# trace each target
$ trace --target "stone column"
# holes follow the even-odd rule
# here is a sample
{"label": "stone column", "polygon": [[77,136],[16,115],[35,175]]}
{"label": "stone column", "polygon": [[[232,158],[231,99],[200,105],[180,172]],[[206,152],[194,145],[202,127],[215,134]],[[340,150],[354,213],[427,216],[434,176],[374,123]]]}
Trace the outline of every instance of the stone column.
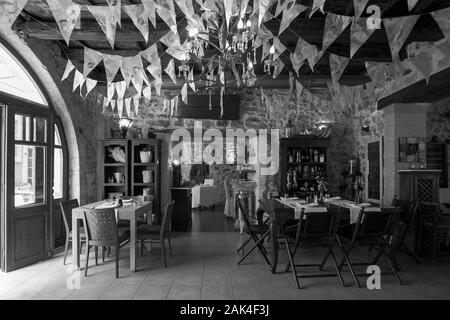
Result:
{"label": "stone column", "polygon": [[[404,169],[408,169],[409,163],[399,163],[399,137],[409,137],[426,138],[427,134],[427,111],[430,104],[422,103],[411,103],[409,104],[393,104],[383,109],[385,114],[384,147],[384,184],[383,201],[384,205],[390,205],[394,195],[399,195],[400,188],[398,170]],[[416,166],[420,166],[419,162]]]}

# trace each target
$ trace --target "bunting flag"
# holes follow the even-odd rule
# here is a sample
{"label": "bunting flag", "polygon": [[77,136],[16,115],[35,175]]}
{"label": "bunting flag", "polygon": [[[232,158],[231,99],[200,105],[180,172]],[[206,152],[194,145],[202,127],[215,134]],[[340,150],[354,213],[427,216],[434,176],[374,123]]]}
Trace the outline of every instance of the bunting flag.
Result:
{"label": "bunting flag", "polygon": [[[304,12],[307,8],[307,7],[300,4],[295,4],[295,0],[294,2],[291,2],[284,8],[281,22],[278,35],[282,35],[281,34],[292,22],[300,13]],[[288,2],[287,0],[285,1]]]}
{"label": "bunting flag", "polygon": [[123,5],[124,10],[131,19],[138,30],[140,31],[144,38],[147,43],[148,41],[149,32],[148,19],[148,13],[143,4],[133,4],[131,5]]}
{"label": "bunting flag", "polygon": [[180,40],[178,33],[172,32],[174,31],[169,31],[162,37],[158,40],[168,47],[175,46],[173,45],[177,46],[181,45]]}
{"label": "bunting flag", "polygon": [[144,7],[145,14],[152,24],[155,29],[156,27],[156,10],[155,1],[153,0],[141,0],[142,3]]}
{"label": "bunting flag", "polygon": [[119,118],[122,118],[123,114],[123,108],[124,102],[121,98],[120,100],[117,100],[117,107]]}
{"label": "bunting flag", "polygon": [[411,11],[412,11],[418,2],[420,0],[407,0],[408,6],[408,10]]}
{"label": "bunting flag", "polygon": [[120,16],[120,11],[121,5],[120,0],[117,0],[115,6],[108,3],[108,7],[102,6],[92,6],[88,5],[86,6],[90,12],[94,17],[105,35],[111,47],[114,49],[114,45],[116,32],[116,28],[117,24],[121,25]]}
{"label": "bunting flag", "polygon": [[294,53],[296,61],[302,62],[307,59],[309,63],[312,70],[313,70],[314,66],[314,60],[315,62],[317,55],[318,57],[318,51],[316,46],[310,44],[300,37],[299,36],[297,43]]}
{"label": "bunting flag", "polygon": [[191,68],[191,69],[188,76],[189,84],[191,88],[194,92],[196,92],[196,88],[194,80],[193,68]]}
{"label": "bunting flag", "polygon": [[85,97],[94,89],[98,82],[95,80],[88,78],[87,77],[85,81],[86,87],[86,92]]}
{"label": "bunting flag", "polygon": [[[260,26],[262,21],[265,16],[267,11],[268,11],[268,7],[270,2],[270,0],[258,0],[259,4],[258,17],[258,27]],[[254,8],[256,7],[254,4]]]}
{"label": "bunting flag", "polygon": [[291,53],[290,55],[290,59],[292,64],[292,66],[297,75],[298,77],[299,75],[299,71],[300,67],[304,64],[304,60],[300,60],[296,54],[295,53]]}
{"label": "bunting flag", "polygon": [[171,30],[175,33],[177,33],[176,20],[175,10],[173,0],[157,0],[156,3],[156,11],[161,18]]}
{"label": "bunting flag", "polygon": [[70,44],[70,38],[72,33],[75,28],[80,28],[80,20],[81,6],[72,2],[72,0],[47,0],[47,3],[53,15],[63,37],[68,46]]}
{"label": "bunting flag", "polygon": [[141,51],[141,56],[145,58],[146,60],[150,62],[150,65],[146,68],[155,79],[161,79],[162,77],[162,72],[160,59],[158,55],[158,51],[157,47],[155,43],[144,51],[142,53]]}
{"label": "bunting flag", "polygon": [[242,20],[245,16],[247,10],[248,2],[250,0],[241,0],[240,3],[240,11],[239,9],[240,14],[239,15]]}
{"label": "bunting flag", "polygon": [[417,69],[423,76],[425,79],[427,84],[429,83],[429,79],[432,71],[433,69],[433,56],[431,51],[425,51],[414,57],[408,59]]}
{"label": "bunting flag", "polygon": [[81,87],[85,81],[85,78],[82,73],[81,73],[77,70],[75,70],[75,74],[73,82],[73,88],[72,92],[76,92],[75,91],[79,86],[81,91]]}
{"label": "bunting flag", "polygon": [[298,81],[296,81],[296,93],[297,97],[302,93],[304,88],[302,84]]}
{"label": "bunting flag", "polygon": [[274,17],[280,16],[278,15],[283,12],[286,7],[287,6],[291,3],[294,2],[295,4],[295,0],[278,0],[277,3],[277,5]]}
{"label": "bunting flag", "polygon": [[383,19],[383,23],[385,27],[386,33],[391,51],[392,56],[392,60],[397,60],[399,52],[404,43],[418,19],[420,17],[417,15],[413,15],[409,16],[399,17],[387,19]]}
{"label": "bunting flag", "polygon": [[162,82],[161,78],[155,78],[155,81],[153,82],[157,95],[160,96],[161,94],[161,90]]}
{"label": "bunting flag", "polygon": [[182,96],[182,100],[187,106],[188,102],[188,85],[189,84],[185,83],[184,84],[181,91]]}
{"label": "bunting flag", "polygon": [[135,116],[138,116],[139,107],[140,97],[138,94],[133,96],[133,100],[134,110]]}
{"label": "bunting flag", "polygon": [[313,46],[312,51],[315,53],[311,55],[311,56],[307,58],[308,62],[309,65],[312,71],[314,71],[314,68],[318,61],[320,60],[324,53],[324,51],[320,51],[320,53],[315,46]]}
{"label": "bunting flag", "polygon": [[84,77],[87,77],[90,72],[95,69],[96,66],[101,62],[103,58],[103,54],[99,52],[86,47],[84,49],[84,62],[83,73]]}
{"label": "bunting flag", "polygon": [[326,0],[314,0],[313,3],[310,15],[309,14],[310,19],[314,14],[316,11],[320,9],[321,12],[324,13],[324,5]]}
{"label": "bunting flag", "polygon": [[61,81],[65,80],[69,75],[71,72],[75,67],[71,61],[72,60],[68,60],[66,65],[65,70],[62,77]]}
{"label": "bunting flag", "polygon": [[143,78],[143,74],[145,74],[143,71],[143,66],[141,57],[139,54],[135,56],[125,57],[123,57],[120,69],[124,79],[126,83],[126,87],[129,87],[130,82],[132,78],[133,77],[136,81],[140,82],[142,87]]}
{"label": "bunting flag", "polygon": [[0,3],[0,29],[6,30],[10,29],[13,24],[25,6],[28,0],[2,0]]}
{"label": "bunting flag", "polygon": [[106,74],[107,82],[109,83],[113,82],[119,70],[122,63],[122,56],[105,54],[103,56],[103,62]]}
{"label": "bunting flag", "polygon": [[354,20],[358,20],[362,14],[369,1],[370,0],[353,0],[354,9],[355,15]]}
{"label": "bunting flag", "polygon": [[335,83],[339,83],[339,79],[340,79],[344,71],[350,60],[349,58],[344,57],[333,54],[329,55],[330,62],[331,76],[334,84]]}
{"label": "bunting flag", "polygon": [[176,77],[174,63],[174,59],[171,59],[168,64],[167,66],[164,70],[169,76],[176,85],[177,81],[176,83]]}
{"label": "bunting flag", "polygon": [[229,26],[231,21],[231,18],[233,14],[233,9],[234,1],[232,0],[223,0],[224,9],[225,13],[225,17],[227,30],[229,30]]}
{"label": "bunting flag", "polygon": [[449,20],[450,14],[450,8],[446,8],[446,9],[439,10],[437,11],[431,12],[431,14],[434,19],[439,26],[441,30],[448,42],[450,42],[450,18]]}
{"label": "bunting flag", "polygon": [[142,92],[145,99],[148,104],[151,100],[152,95],[151,86],[148,86],[144,88]]}
{"label": "bunting flag", "polygon": [[287,48],[284,45],[279,39],[280,38],[274,37],[273,43],[274,49],[275,47],[275,52],[273,56],[273,59],[276,60],[280,57]]}
{"label": "bunting flag", "polygon": [[130,97],[129,97],[124,100],[125,104],[125,106],[126,112],[129,118],[132,118],[131,109],[131,102],[132,98]]}
{"label": "bunting flag", "polygon": [[[191,0],[175,0],[176,3],[186,18],[190,23],[197,24],[198,21],[196,17],[196,14],[193,7]],[[231,2],[234,0],[225,0]]]}
{"label": "bunting flag", "polygon": [[107,83],[107,97],[108,103],[111,102],[115,93],[115,87],[114,83]]}
{"label": "bunting flag", "polygon": [[103,103],[102,114],[104,114],[105,113],[107,108],[109,104],[109,102],[107,98],[108,97],[104,97],[103,99]]}
{"label": "bunting flag", "polygon": [[126,88],[126,82],[124,81],[120,81],[122,82],[116,82],[114,83],[116,92],[117,92],[117,100],[123,100],[127,86]]}
{"label": "bunting flag", "polygon": [[272,33],[265,25],[261,25],[259,29],[258,30],[257,35],[255,41],[254,48],[256,49],[258,48],[266,42],[274,37]]}
{"label": "bunting flag", "polygon": [[115,111],[117,102],[115,101],[117,100],[112,100],[110,101],[112,112],[114,112]]}
{"label": "bunting flag", "polygon": [[322,45],[322,51],[326,51],[329,46],[336,40],[347,27],[353,18],[348,16],[338,15],[332,13],[328,13],[325,22],[324,31],[324,35]]}
{"label": "bunting flag", "polygon": [[367,27],[367,18],[360,18],[355,20],[354,18],[351,26],[350,37],[350,58],[352,58],[359,49],[370,37],[376,29]]}
{"label": "bunting flag", "polygon": [[283,69],[285,65],[282,60],[283,59],[277,59],[273,75],[273,79],[277,78],[279,74],[280,74]]}

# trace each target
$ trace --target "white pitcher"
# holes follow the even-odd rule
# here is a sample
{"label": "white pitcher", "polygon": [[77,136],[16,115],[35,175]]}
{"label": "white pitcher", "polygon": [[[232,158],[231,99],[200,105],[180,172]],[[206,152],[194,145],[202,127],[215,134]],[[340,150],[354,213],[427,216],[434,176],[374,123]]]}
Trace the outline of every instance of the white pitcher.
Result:
{"label": "white pitcher", "polygon": [[143,179],[143,183],[153,183],[153,172],[150,170],[144,170],[143,172],[142,170]]}
{"label": "white pitcher", "polygon": [[150,151],[140,151],[140,155],[141,163],[150,163],[152,160],[152,152]]}

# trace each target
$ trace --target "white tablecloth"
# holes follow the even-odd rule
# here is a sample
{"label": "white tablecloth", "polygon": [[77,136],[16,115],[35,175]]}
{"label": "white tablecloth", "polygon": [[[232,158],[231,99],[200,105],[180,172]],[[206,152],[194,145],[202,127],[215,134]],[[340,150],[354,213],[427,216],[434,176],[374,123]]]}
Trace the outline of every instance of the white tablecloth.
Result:
{"label": "white tablecloth", "polygon": [[208,207],[214,205],[216,201],[217,193],[218,189],[217,186],[213,185],[211,186],[199,185],[192,188],[192,208],[196,208],[200,206]]}

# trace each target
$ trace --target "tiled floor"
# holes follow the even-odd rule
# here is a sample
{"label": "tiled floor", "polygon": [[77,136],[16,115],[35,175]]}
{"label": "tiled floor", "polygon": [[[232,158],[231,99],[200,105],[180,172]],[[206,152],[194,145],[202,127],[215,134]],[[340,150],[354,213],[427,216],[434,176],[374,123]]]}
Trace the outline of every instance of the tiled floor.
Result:
{"label": "tiled floor", "polygon": [[[347,286],[343,289],[336,278],[304,279],[300,290],[295,288],[291,274],[281,272],[274,275],[270,273],[266,264],[258,254],[251,255],[244,265],[237,266],[236,262],[239,258],[236,253],[236,249],[242,237],[236,232],[195,232],[179,234],[173,240],[174,257],[168,259],[168,268],[162,268],[159,251],[155,251],[139,259],[138,272],[130,273],[127,248],[121,248],[120,279],[114,279],[114,262],[112,258],[95,268],[92,260],[87,278],[81,275],[79,289],[76,288],[77,272],[72,272],[70,264],[63,266],[61,253],[49,260],[6,274],[0,272],[0,299],[222,299],[226,300],[239,299],[421,299],[450,299],[450,274],[448,270],[450,258],[438,258],[434,264],[424,260],[423,265],[417,265],[404,256],[400,260],[403,266],[401,276],[406,284],[400,287],[392,276],[381,276],[381,290],[371,290],[355,287],[348,272],[343,273]],[[322,252],[306,251],[297,257],[307,263],[320,260]],[[286,253],[283,249],[280,257],[282,266],[286,261]],[[367,256],[367,251],[360,251],[355,256]],[[361,277],[361,283],[365,285],[365,279]]]}

